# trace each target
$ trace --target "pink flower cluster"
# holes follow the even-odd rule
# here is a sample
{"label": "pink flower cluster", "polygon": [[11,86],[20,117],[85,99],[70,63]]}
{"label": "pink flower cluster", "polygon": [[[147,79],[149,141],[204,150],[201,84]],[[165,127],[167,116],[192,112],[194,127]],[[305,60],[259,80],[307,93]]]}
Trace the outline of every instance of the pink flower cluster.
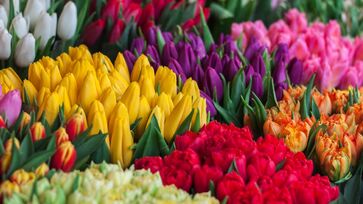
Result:
{"label": "pink flower cluster", "polygon": [[283,43],[288,45],[291,58],[297,58],[303,62],[303,74],[302,78],[305,85],[314,73],[317,75],[315,83],[320,90],[329,90],[336,87],[341,88],[346,88],[351,85],[354,86],[359,86],[363,85],[363,80],[361,80],[363,76],[363,38],[358,38],[354,40],[348,38],[341,35],[339,24],[335,21],[331,21],[326,24],[319,22],[315,22],[309,25],[304,13],[300,13],[297,9],[292,9],[286,13],[285,18],[274,23],[267,29],[261,21],[240,23],[241,24],[234,23],[231,28],[232,36],[235,40],[242,38],[244,43],[244,49],[253,37],[265,44],[271,52],[276,48],[278,44]]}
{"label": "pink flower cluster", "polygon": [[159,172],[165,185],[173,185],[186,191],[205,192],[209,190],[211,181],[214,185],[216,197],[221,201],[228,197],[227,204],[248,203],[260,204],[265,203],[317,203],[322,204],[331,202],[339,196],[339,189],[330,185],[329,179],[325,176],[313,175],[313,162],[307,159],[303,153],[294,154],[285,146],[283,141],[269,135],[254,142],[253,136],[248,128],[238,128],[233,125],[226,125],[213,121],[206,126],[198,133],[188,132],[181,136],[177,136],[175,142],[176,150],[166,157],[145,157],[135,161],[135,169],[149,169],[153,172]]}

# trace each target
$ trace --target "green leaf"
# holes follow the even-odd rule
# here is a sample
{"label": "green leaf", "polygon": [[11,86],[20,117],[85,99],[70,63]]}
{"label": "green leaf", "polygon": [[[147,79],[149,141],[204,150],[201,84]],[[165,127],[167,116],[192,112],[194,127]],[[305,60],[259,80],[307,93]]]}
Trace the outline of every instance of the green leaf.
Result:
{"label": "green leaf", "polygon": [[[8,23],[8,30],[10,30],[12,19],[14,19],[15,15],[15,10],[14,3],[13,1],[15,0],[10,0],[8,1],[9,3],[9,9],[8,20],[9,18]],[[14,36],[13,34],[12,36]]]}
{"label": "green leaf", "polygon": [[277,100],[274,87],[273,78],[270,76],[268,76],[266,80],[267,80],[267,96],[266,107],[267,109],[278,106]]}
{"label": "green leaf", "polygon": [[235,159],[233,159],[233,161],[231,163],[229,168],[228,169],[227,173],[229,173],[233,171],[234,171],[239,174],[239,173],[236,163]]}
{"label": "green leaf", "polygon": [[159,53],[161,54],[165,45],[166,44],[163,36],[159,28],[157,28],[157,41]]}
{"label": "green leaf", "polygon": [[221,204],[227,204],[228,202],[228,198],[230,197],[226,196],[222,201]]}
{"label": "green leaf", "polygon": [[91,161],[95,162],[96,163],[100,163],[104,161],[108,163],[110,163],[111,159],[111,157],[109,149],[106,143],[106,141],[103,141],[100,148],[99,148],[93,153],[92,153],[91,157]]}
{"label": "green leaf", "polygon": [[317,75],[314,74],[309,81],[308,85],[307,86],[306,91],[304,92],[302,100],[300,104],[301,104],[300,112],[302,119],[304,119],[310,117],[310,111],[311,97],[311,93],[315,79],[315,76]]}
{"label": "green leaf", "polygon": [[209,191],[210,191],[212,196],[215,196],[216,195],[215,186],[215,185],[212,179],[211,181],[210,179],[209,184]]}
{"label": "green leaf", "polygon": [[7,172],[6,177],[12,176],[11,175],[12,173],[20,167],[20,163],[21,159],[20,157],[20,153],[17,147],[16,146],[15,142],[15,138],[13,135],[11,139],[14,141],[12,141],[11,160],[9,168]]}
{"label": "green leaf", "polygon": [[217,102],[213,102],[216,109],[219,114],[222,118],[224,122],[228,124],[232,123],[237,126],[240,127],[242,126],[242,124],[240,120],[234,115],[233,115],[227,110],[220,106]]}
{"label": "green leaf", "polygon": [[51,158],[51,156],[56,152],[53,150],[44,150],[46,151],[41,151],[34,154],[30,157],[24,165],[22,165],[22,168],[27,171],[31,171],[36,169],[39,165],[45,162]]}
{"label": "green leaf", "polygon": [[279,171],[281,168],[282,170],[282,168],[286,162],[286,158],[284,159],[276,165],[275,170],[275,172]]}
{"label": "green leaf", "polygon": [[79,187],[80,183],[80,176],[81,175],[77,174],[73,182],[71,193],[73,193],[77,191]]}
{"label": "green leaf", "polygon": [[203,38],[206,49],[207,50],[209,50],[210,47],[214,42],[212,35],[209,29],[205,19],[203,9],[201,8],[199,8],[200,10],[201,23],[203,30]]}
{"label": "green leaf", "polygon": [[21,163],[24,163],[28,158],[30,156],[33,154],[34,150],[33,142],[32,142],[30,134],[27,134],[22,141],[19,151],[20,156],[21,160]]}
{"label": "green leaf", "polygon": [[201,127],[199,126],[201,126],[200,123],[200,112],[197,108],[197,112],[195,122],[192,127],[191,129],[193,132],[197,132],[199,131]]}
{"label": "green leaf", "polygon": [[130,125],[130,129],[132,132],[136,132],[135,131],[142,118],[137,118],[134,123]]}
{"label": "green leaf", "polygon": [[102,144],[106,137],[106,134],[96,134],[98,135],[90,136],[83,142],[83,143],[78,146],[75,146],[77,153],[77,161],[79,161],[83,159],[85,157],[91,154],[97,150],[99,147],[100,149],[100,144]]}
{"label": "green leaf", "polygon": [[314,98],[312,98],[312,115],[316,118],[314,119],[319,120],[320,118],[320,112],[318,107]]}
{"label": "green leaf", "polygon": [[193,109],[181,124],[175,133],[171,141],[171,143],[173,143],[175,139],[176,136],[184,134],[185,132],[189,130],[191,123],[192,118],[194,111]]}
{"label": "green leaf", "polygon": [[327,126],[323,124],[319,126],[317,122],[315,122],[309,132],[309,137],[306,149],[305,150],[305,155],[307,155],[307,158],[310,159],[312,158],[312,155],[315,149],[315,138],[319,131],[326,131]]}
{"label": "green leaf", "polygon": [[229,18],[233,18],[233,14],[227,9],[218,4],[213,2],[210,6],[211,14],[211,15],[215,16],[220,20],[226,19]]}
{"label": "green leaf", "polygon": [[359,165],[356,171],[353,176],[346,184],[344,190],[344,196],[348,203],[353,204],[359,204],[360,202],[361,196],[360,191],[361,193],[362,183],[362,179],[361,179],[363,171],[363,153],[361,153],[360,158]]}
{"label": "green leaf", "polygon": [[84,142],[89,136],[89,134],[92,128],[92,123],[85,131],[76,136],[76,138],[72,142],[75,147],[82,145]]}

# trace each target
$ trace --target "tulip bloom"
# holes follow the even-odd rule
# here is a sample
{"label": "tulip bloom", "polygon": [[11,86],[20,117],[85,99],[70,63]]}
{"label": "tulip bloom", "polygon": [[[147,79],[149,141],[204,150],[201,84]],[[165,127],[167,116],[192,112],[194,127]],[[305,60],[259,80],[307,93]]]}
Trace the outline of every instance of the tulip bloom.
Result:
{"label": "tulip bloom", "polygon": [[65,141],[67,142],[62,143],[57,149],[54,155],[52,156],[51,161],[51,168],[53,168],[58,169],[63,171],[68,172],[72,170],[76,160],[77,154],[76,150],[72,143],[69,141]]}
{"label": "tulip bloom", "polygon": [[12,21],[11,26],[14,30],[16,34],[20,39],[24,37],[28,32],[29,30],[29,26],[26,20],[21,13],[16,16],[15,17]]}
{"label": "tulip bloom", "polygon": [[0,21],[1,19],[4,25],[4,28],[6,28],[8,23],[8,17],[7,12],[4,6],[2,5],[0,5]]}
{"label": "tulip bloom", "polygon": [[33,35],[29,33],[26,35],[17,43],[15,51],[15,62],[17,66],[22,67],[26,67],[28,66],[34,61],[36,52],[35,47],[35,39]]}
{"label": "tulip bloom", "polygon": [[72,38],[75,34],[77,26],[77,9],[75,3],[72,1],[68,1],[64,7],[61,14],[59,18],[57,32],[58,36],[63,40],[68,40]]}
{"label": "tulip bloom", "polygon": [[69,141],[69,137],[67,133],[65,128],[61,127],[57,130],[56,130],[54,134],[55,134],[56,140],[56,145],[57,147],[61,145],[63,143],[67,141]]}
{"label": "tulip bloom", "polygon": [[31,137],[33,142],[38,141],[45,138],[46,137],[45,128],[42,124],[41,122],[37,122],[35,123],[30,127]]}
{"label": "tulip bloom", "polygon": [[40,39],[40,48],[43,49],[44,49],[50,39],[56,34],[57,18],[56,12],[51,15],[45,12],[43,12],[40,16],[36,22],[34,30],[34,37],[38,39],[39,37]]}
{"label": "tulip bloom", "polygon": [[[13,90],[11,91],[4,95],[3,96],[1,91],[0,92],[0,114],[3,115],[7,125],[9,127],[13,125],[19,116],[20,114],[22,103],[20,93],[18,90]],[[1,90],[1,86],[0,85],[0,90]]]}
{"label": "tulip bloom", "polygon": [[30,23],[30,28],[32,29],[35,27],[36,23],[40,17],[42,12],[46,10],[45,6],[42,1],[36,0],[28,0],[24,11],[24,17],[29,19]]}
{"label": "tulip bloom", "polygon": [[76,139],[76,136],[83,132],[87,129],[87,122],[85,116],[81,114],[77,113],[73,115],[72,116],[67,122],[66,127],[66,131],[68,134],[70,140],[73,141]]}
{"label": "tulip bloom", "polygon": [[11,42],[12,36],[6,29],[2,29],[1,31],[0,29],[0,48],[1,46],[0,54],[0,58],[1,60],[5,60],[9,58],[11,53]]}
{"label": "tulip bloom", "polygon": [[90,46],[95,45],[96,42],[98,41],[102,34],[106,24],[105,20],[101,19],[98,20],[86,26],[84,33],[82,37],[82,38],[86,44]]}

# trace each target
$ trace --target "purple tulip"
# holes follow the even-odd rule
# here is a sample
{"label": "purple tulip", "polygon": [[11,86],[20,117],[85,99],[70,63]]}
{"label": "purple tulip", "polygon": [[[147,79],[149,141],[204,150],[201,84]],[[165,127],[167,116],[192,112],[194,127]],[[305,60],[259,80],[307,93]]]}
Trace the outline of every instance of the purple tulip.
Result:
{"label": "purple tulip", "polygon": [[265,47],[260,44],[258,40],[257,40],[253,37],[252,37],[245,51],[244,55],[249,62],[250,62],[254,59],[252,59],[255,55],[259,55],[262,54],[265,49]]}
{"label": "purple tulip", "polygon": [[303,66],[302,62],[296,58],[295,58],[291,60],[288,66],[288,73],[290,80],[292,84],[300,84],[302,80],[302,76]]}
{"label": "purple tulip", "polygon": [[225,67],[226,67],[229,62],[231,58],[230,59],[229,55],[223,55],[222,60],[221,61],[223,69]]}
{"label": "purple tulip", "polygon": [[214,96],[214,92],[216,92],[217,100],[220,101],[222,100],[223,96],[223,83],[220,77],[216,71],[216,70],[210,67],[208,67],[205,73],[203,85],[204,85],[204,89],[207,95],[208,94],[210,96]]}
{"label": "purple tulip", "polygon": [[218,47],[218,45],[214,44],[212,44],[209,49],[209,52],[208,53],[216,52]]}
{"label": "purple tulip", "polygon": [[214,53],[211,53],[209,57],[206,65],[204,66],[206,67],[210,67],[214,68],[217,72],[218,74],[223,72],[223,68],[221,60],[219,57],[219,56],[216,52],[212,52]]}
{"label": "purple tulip", "polygon": [[203,85],[204,75],[205,75],[203,70],[199,64],[197,64],[194,69],[192,74],[192,78],[197,82],[199,87],[202,87]]}
{"label": "purple tulip", "polygon": [[213,101],[207,94],[202,91],[200,91],[201,98],[202,97],[206,99],[207,111],[208,112],[209,112],[211,117],[214,117],[215,116],[217,112],[214,106]]}
{"label": "purple tulip", "polygon": [[290,57],[289,56],[289,52],[288,45],[283,43],[279,44],[275,54],[275,63],[284,63],[286,65],[288,62]]}
{"label": "purple tulip", "polygon": [[224,47],[224,55],[232,56],[237,56],[238,49],[236,44],[233,40],[231,36],[232,35],[227,35],[221,34],[220,37],[219,41],[219,45]]}
{"label": "purple tulip", "polygon": [[263,58],[261,54],[258,54],[253,57],[251,62],[250,62],[253,67],[255,71],[255,72],[259,73],[263,78],[265,76],[266,70],[265,64]]}
{"label": "purple tulip", "polygon": [[167,43],[173,42],[174,39],[172,33],[168,32],[162,32],[162,35],[166,44]]}
{"label": "purple tulip", "polygon": [[275,92],[276,98],[277,100],[281,100],[283,96],[283,91],[288,88],[288,87],[287,83],[283,83],[279,84],[276,84],[275,87]]}
{"label": "purple tulip", "polygon": [[285,63],[283,63],[282,61],[280,62],[279,63],[275,65],[275,67],[273,71],[273,76],[274,82],[275,84],[279,84],[286,83],[287,85],[286,76],[286,70]]}
{"label": "purple tulip", "polygon": [[168,67],[176,74],[180,76],[183,82],[186,80],[186,75],[185,77],[184,71],[178,61],[174,59],[171,59],[169,64]]}
{"label": "purple tulip", "polygon": [[[8,92],[8,93],[4,95],[0,94],[0,115],[4,116],[4,120],[6,121],[7,127],[9,127],[13,125],[18,118],[20,114],[22,103],[22,101],[19,90],[13,90]],[[0,93],[2,93],[2,88],[0,85]]]}
{"label": "purple tulip", "polygon": [[156,27],[152,27],[148,29],[145,36],[146,36],[147,42],[149,45],[153,45],[156,46],[157,44],[157,29]]}
{"label": "purple tulip", "polygon": [[174,58],[174,59],[178,59],[178,53],[174,43],[172,42],[168,42],[170,43],[166,43],[164,47],[162,52],[162,56],[161,61],[163,65],[165,65],[169,64],[171,59]]}
{"label": "purple tulip", "polygon": [[155,46],[151,45],[148,45],[147,47],[146,54],[149,58],[150,59],[150,63],[153,67],[155,71],[160,65],[160,59],[159,54]]}
{"label": "purple tulip", "polygon": [[136,63],[136,58],[133,54],[133,53],[127,50],[123,52],[124,57],[130,73],[132,72],[135,61]]}
{"label": "purple tulip", "polygon": [[142,52],[144,51],[145,43],[144,39],[141,37],[137,37],[139,38],[135,38],[132,42],[130,51],[131,50],[134,54],[136,52],[138,56],[141,55]]}
{"label": "purple tulip", "polygon": [[254,73],[252,76],[252,85],[251,90],[261,99],[263,95],[263,82],[261,77],[262,76],[257,73]]}
{"label": "purple tulip", "polygon": [[190,41],[190,45],[191,45],[195,53],[198,57],[199,58],[204,58],[202,57],[206,56],[206,50],[203,41],[200,36],[197,35],[193,33],[187,34]]}
{"label": "purple tulip", "polygon": [[230,59],[228,63],[224,66],[223,73],[225,77],[228,81],[231,81],[234,77],[240,68],[241,66],[241,62],[237,59],[239,58],[234,57],[233,59]]}
{"label": "purple tulip", "polygon": [[252,65],[248,65],[244,72],[245,72],[245,78],[246,84],[249,84],[249,82],[252,76],[255,72],[253,67]]}
{"label": "purple tulip", "polygon": [[190,44],[184,43],[183,43],[179,45],[180,47],[178,61],[184,70],[184,72],[187,78],[191,76],[192,74],[192,70],[197,63],[196,58],[196,57]]}

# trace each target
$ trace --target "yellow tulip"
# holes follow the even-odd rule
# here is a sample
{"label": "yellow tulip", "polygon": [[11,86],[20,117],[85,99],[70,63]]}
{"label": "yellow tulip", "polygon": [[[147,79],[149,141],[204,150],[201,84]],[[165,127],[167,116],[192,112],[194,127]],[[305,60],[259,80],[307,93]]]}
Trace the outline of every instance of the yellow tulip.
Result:
{"label": "yellow tulip", "polygon": [[92,60],[92,56],[88,48],[84,45],[81,45],[77,47],[69,47],[69,54],[73,61],[74,60],[86,60],[91,62]]}
{"label": "yellow tulip", "polygon": [[121,102],[124,103],[128,110],[130,122],[132,124],[137,118],[138,113],[139,109],[140,99],[140,87],[138,83],[136,82],[132,82],[127,89],[121,99]]}
{"label": "yellow tulip", "polygon": [[55,60],[48,56],[45,56],[41,58],[38,62],[40,62],[43,66],[45,69],[49,69],[48,68],[57,66],[57,62]]}
{"label": "yellow tulip", "polygon": [[50,91],[49,88],[45,87],[42,87],[39,91],[37,96],[37,100],[38,106],[41,106],[44,102],[46,98],[50,95]]}
{"label": "yellow tulip", "polygon": [[88,112],[92,102],[97,99],[98,99],[100,92],[100,86],[98,81],[94,73],[95,72],[88,72],[82,85],[80,88],[78,95],[78,102],[86,112]]}
{"label": "yellow tulip", "polygon": [[97,77],[99,80],[101,91],[103,92],[109,88],[112,87],[111,81],[110,80],[107,74],[108,73],[103,72],[100,70],[98,70],[97,73]]}
{"label": "yellow tulip", "polygon": [[31,81],[35,87],[39,90],[43,87],[51,88],[50,83],[50,77],[48,73],[45,70],[43,66],[40,62],[34,62],[36,63],[32,63],[29,67],[28,74],[29,81]]}
{"label": "yellow tulip", "polygon": [[128,168],[131,163],[133,152],[131,149],[132,145],[134,144],[132,135],[130,129],[130,124],[128,119],[127,114],[123,115],[122,115],[115,120],[115,125],[119,128],[114,128],[111,134],[111,145],[110,149],[111,155],[111,160],[114,164],[119,162],[123,169],[124,168]]}
{"label": "yellow tulip", "polygon": [[180,92],[173,98],[173,103],[175,107],[179,102],[180,102],[184,95],[182,92]]}
{"label": "yellow tulip", "polygon": [[24,80],[23,86],[24,84],[24,90],[22,92],[22,97],[24,102],[25,100],[25,91],[29,99],[30,103],[30,104],[34,104],[34,100],[35,101],[38,94],[38,92],[32,83],[28,80]]}
{"label": "yellow tulip", "polygon": [[61,74],[60,74],[58,66],[52,66],[54,67],[49,67],[50,84],[50,88],[52,92],[60,82],[61,82],[62,78]]}
{"label": "yellow tulip", "polygon": [[[75,114],[79,114],[83,116],[85,119],[86,117],[86,115],[83,109],[79,105],[75,104],[71,107],[70,114],[68,115],[70,116],[65,119],[69,120],[67,119],[69,118],[73,115]],[[87,124],[86,125],[87,127]]]}
{"label": "yellow tulip", "polygon": [[159,67],[159,68],[156,73],[155,80],[155,87],[160,89],[160,92],[164,92],[167,94],[171,95],[171,97],[174,97],[177,93],[177,79],[176,75],[173,71],[166,67]]}
{"label": "yellow tulip", "polygon": [[55,90],[58,94],[61,100],[61,104],[63,104],[64,112],[65,115],[69,115],[69,114],[71,110],[71,105],[70,100],[68,95],[67,90],[65,87],[61,86],[57,86],[56,90]]}
{"label": "yellow tulip", "polygon": [[0,70],[0,84],[2,87],[2,93],[5,94],[14,89],[15,89],[15,87],[11,80],[2,72]]}
{"label": "yellow tulip", "polygon": [[75,61],[73,65],[72,72],[77,82],[77,87],[81,87],[82,84],[85,79],[86,76],[89,71],[95,71],[93,66],[89,61],[85,60],[81,60],[79,61]]}
{"label": "yellow tulip", "polygon": [[121,98],[125,92],[129,85],[129,83],[124,79],[121,77],[120,79],[117,73],[117,71],[110,73],[113,75],[109,75],[109,78],[113,89],[116,95],[117,99],[117,100],[121,100]]}
{"label": "yellow tulip", "polygon": [[176,131],[192,110],[192,100],[190,95],[184,95],[183,97],[178,104],[176,104],[173,110],[170,115],[166,118],[165,125],[165,126],[164,135],[165,139],[169,142],[171,141]]}
{"label": "yellow tulip", "polygon": [[143,133],[145,129],[145,127],[147,123],[151,110],[150,106],[148,102],[148,101],[145,96],[141,96],[139,110],[137,118],[142,118],[137,126],[136,131],[136,135],[137,139],[139,139]]}
{"label": "yellow tulip", "polygon": [[[89,135],[94,135],[100,133],[98,132],[104,133],[108,133],[108,127],[106,114],[103,106],[101,102],[97,100],[93,101],[90,107],[90,109],[87,116],[87,121],[89,125],[92,125],[92,128]],[[106,140],[106,142],[109,147],[109,138],[107,135]]]}
{"label": "yellow tulip", "polygon": [[67,73],[70,72],[69,69],[70,65],[71,67],[72,60],[70,56],[66,53],[63,53],[59,55],[56,59],[57,60],[59,69],[62,76],[63,76]]}
{"label": "yellow tulip", "polygon": [[39,117],[44,113],[45,113],[45,117],[48,123],[51,125],[53,124],[59,113],[59,109],[61,105],[61,98],[57,92],[53,92],[48,95],[48,97],[46,97],[41,105],[38,113],[38,117]]}
{"label": "yellow tulip", "polygon": [[11,68],[8,68],[1,70],[0,73],[6,77],[11,83],[15,89],[21,90],[22,88],[22,82],[20,78],[15,71]]}
{"label": "yellow tulip", "polygon": [[139,81],[141,74],[142,68],[150,65],[148,58],[143,54],[136,60],[136,61],[132,70],[131,75],[131,81]]}
{"label": "yellow tulip", "polygon": [[163,92],[158,96],[156,104],[157,107],[158,105],[160,108],[164,113],[166,117],[168,117],[173,109],[174,107],[171,97]]}
{"label": "yellow tulip", "polygon": [[76,104],[77,100],[78,92],[77,82],[73,74],[71,73],[67,73],[64,77],[59,84],[60,85],[66,88],[69,98],[71,106],[72,105]]}
{"label": "yellow tulip", "polygon": [[107,56],[102,54],[103,53],[98,52],[92,55],[95,69],[99,69],[103,70],[107,72],[109,72],[114,69],[114,67],[111,61]]}
{"label": "yellow tulip", "polygon": [[110,88],[106,89],[100,97],[99,101],[103,104],[105,111],[107,119],[108,120],[112,112],[114,107],[115,107],[117,101],[116,100],[116,96],[113,90],[109,87]]}
{"label": "yellow tulip", "polygon": [[191,78],[190,78],[186,80],[182,89],[182,93],[184,94],[188,94],[192,96],[193,101],[197,100],[200,96],[200,91],[198,87],[198,84]]}
{"label": "yellow tulip", "polygon": [[148,102],[151,103],[152,99],[154,98],[155,94],[154,84],[152,82],[149,78],[143,77],[140,83],[141,95],[141,96],[145,96]]}
{"label": "yellow tulip", "polygon": [[115,65],[114,66],[115,68],[127,82],[130,82],[130,76],[129,69],[122,53],[119,52],[115,61]]}
{"label": "yellow tulip", "polygon": [[206,124],[207,120],[206,104],[206,100],[203,98],[199,97],[194,103],[193,106],[193,110],[194,110],[192,119],[192,123],[194,126],[197,115],[197,113],[199,113],[199,117],[200,123],[199,122],[200,127],[204,126]]}
{"label": "yellow tulip", "polygon": [[158,106],[155,106],[150,115],[148,120],[146,128],[147,128],[150,123],[153,116],[155,116],[158,122],[159,128],[162,135],[164,135],[164,131],[165,117],[164,111]]}
{"label": "yellow tulip", "polygon": [[109,132],[113,132],[114,124],[115,121],[117,117],[120,117],[124,115],[127,115],[128,118],[128,111],[126,107],[122,102],[118,102],[114,108],[111,114],[108,122]]}

